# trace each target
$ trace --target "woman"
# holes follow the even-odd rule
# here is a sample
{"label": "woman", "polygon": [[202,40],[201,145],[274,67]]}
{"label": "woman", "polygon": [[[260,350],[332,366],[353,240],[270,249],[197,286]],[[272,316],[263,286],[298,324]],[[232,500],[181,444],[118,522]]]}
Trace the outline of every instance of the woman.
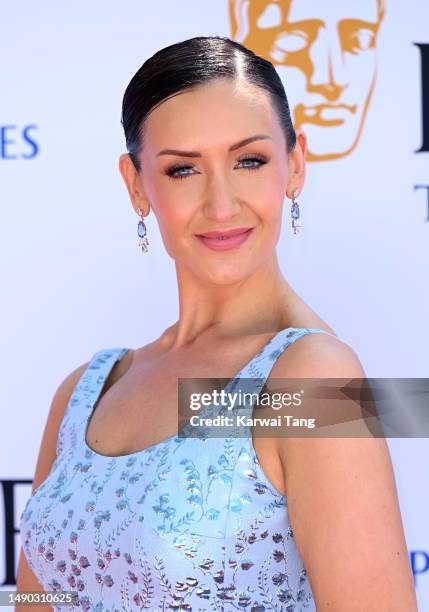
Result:
{"label": "woman", "polygon": [[139,222],[140,245],[148,250],[144,219],[153,209],[167,251],[176,265],[180,310],[178,320],[152,343],[139,349],[115,348],[101,350],[66,378],[55,393],[40,452],[32,493],[21,518],[22,550],[17,589],[76,590],[83,610],[250,610],[411,611],[417,608],[389,452],[384,439],[256,437],[178,437],[177,418],[177,378],[221,377],[236,380],[251,376],[289,378],[365,377],[357,354],[302,300],[281,273],[275,248],[279,237],[285,196],[293,199],[293,228],[298,217],[296,197],[304,187],[306,136],[294,131],[284,88],[272,64],[230,39],[221,37],[197,37],[164,48],[144,63],[129,83],[124,96],[122,120],[128,152],[120,157],[119,167]]}

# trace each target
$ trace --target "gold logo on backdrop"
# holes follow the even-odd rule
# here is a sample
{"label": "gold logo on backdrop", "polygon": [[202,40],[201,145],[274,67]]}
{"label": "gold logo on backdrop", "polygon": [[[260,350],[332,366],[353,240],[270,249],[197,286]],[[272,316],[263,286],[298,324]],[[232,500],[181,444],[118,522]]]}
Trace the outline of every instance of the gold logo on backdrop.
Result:
{"label": "gold logo on backdrop", "polygon": [[334,0],[313,2],[315,0],[229,0],[229,14],[231,29],[231,37],[273,63],[285,87],[295,128],[303,129],[308,138],[308,161],[324,161],[346,156],[354,150],[360,137],[376,79],[377,69],[376,48],[378,31],[384,16],[384,0]]}

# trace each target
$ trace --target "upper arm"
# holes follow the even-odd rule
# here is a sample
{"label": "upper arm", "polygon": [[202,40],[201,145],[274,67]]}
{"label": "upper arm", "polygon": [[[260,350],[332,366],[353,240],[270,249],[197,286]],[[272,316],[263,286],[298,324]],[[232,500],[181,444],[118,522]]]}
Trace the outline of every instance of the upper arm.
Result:
{"label": "upper arm", "polygon": [[[368,437],[321,437],[277,438],[277,444],[285,479],[289,516],[296,543],[306,568],[318,611],[327,609],[331,612],[372,611],[417,611],[413,581],[404,534],[392,464],[385,438]],[[365,374],[355,351],[336,338],[312,335],[303,337],[285,351],[284,360],[279,359],[279,377],[300,378],[366,378]]]}
{"label": "upper arm", "polygon": [[[79,380],[89,363],[87,362],[77,368],[66,377],[61,383],[55,392],[52,399],[40,446],[32,487],[33,492],[48,476],[56,456],[56,448],[59,429],[68,403],[73,391]],[[28,565],[25,555],[21,549],[18,567],[17,578],[17,590],[41,590],[41,586]],[[52,609],[43,607],[39,609]]]}

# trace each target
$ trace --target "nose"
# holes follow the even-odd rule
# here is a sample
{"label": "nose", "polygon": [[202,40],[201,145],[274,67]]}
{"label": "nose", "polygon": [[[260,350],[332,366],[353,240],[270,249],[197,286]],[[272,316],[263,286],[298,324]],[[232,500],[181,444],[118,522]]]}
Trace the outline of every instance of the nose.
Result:
{"label": "nose", "polygon": [[320,93],[329,100],[333,101],[337,100],[348,85],[348,78],[341,45],[337,29],[328,27],[320,29],[319,34],[310,49],[310,56],[312,67],[312,71],[308,87],[310,92]]}
{"label": "nose", "polygon": [[220,223],[228,221],[240,212],[241,206],[238,200],[234,195],[231,187],[226,178],[220,174],[216,174],[209,179],[205,196],[204,211],[206,217],[216,222]]}

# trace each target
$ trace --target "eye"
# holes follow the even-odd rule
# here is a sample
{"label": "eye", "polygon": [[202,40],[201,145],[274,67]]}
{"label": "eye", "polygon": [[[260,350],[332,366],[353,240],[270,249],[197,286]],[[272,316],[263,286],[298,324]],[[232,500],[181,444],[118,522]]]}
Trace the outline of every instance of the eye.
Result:
{"label": "eye", "polygon": [[262,165],[266,164],[268,160],[265,158],[261,156],[253,154],[250,154],[246,156],[239,159],[239,163],[244,162],[256,162],[259,164],[256,166],[251,166],[247,165],[243,167],[246,169],[251,170],[255,170],[259,169]]}
{"label": "eye", "polygon": [[171,166],[166,170],[166,174],[169,178],[174,179],[181,179],[185,178],[190,174],[175,174],[178,172],[184,170],[192,170],[193,166],[189,165],[184,165],[176,164],[172,166]]}
{"label": "eye", "polygon": [[[179,180],[193,175],[189,171],[193,170],[194,166],[190,165],[176,164],[169,167],[165,172],[168,177],[173,180],[179,179]],[[241,167],[250,171],[259,169],[262,165],[266,164],[268,160],[262,156],[253,154],[248,154],[248,155],[239,159],[238,162],[239,163],[245,162],[247,164]],[[252,164],[256,161],[257,165],[247,165]]]}

